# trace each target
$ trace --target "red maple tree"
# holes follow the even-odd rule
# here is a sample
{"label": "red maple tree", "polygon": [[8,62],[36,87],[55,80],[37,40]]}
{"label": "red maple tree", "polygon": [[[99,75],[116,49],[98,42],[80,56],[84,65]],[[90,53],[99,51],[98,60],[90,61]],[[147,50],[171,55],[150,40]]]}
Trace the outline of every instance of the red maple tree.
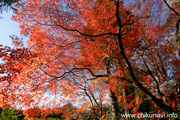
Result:
{"label": "red maple tree", "polygon": [[[151,100],[156,112],[163,112],[161,111],[171,112],[178,111],[179,91],[171,90],[173,92],[169,95],[167,90],[160,86],[167,81],[179,71],[179,57],[177,53],[179,50],[179,19],[179,10],[177,6],[178,2],[172,3],[172,7],[165,1],[156,1],[140,0],[131,2],[124,0],[95,0],[91,1],[85,0],[49,1],[33,0],[27,0],[18,5],[13,20],[20,22],[21,34],[29,37],[28,44],[28,48],[22,47],[22,41],[13,36],[15,48],[13,49],[7,47],[1,49],[2,57],[4,62],[1,66],[2,73],[7,75],[1,78],[3,88],[2,92],[9,102],[17,101],[26,106],[32,104],[36,105],[44,98],[44,94],[54,94],[54,96],[62,96],[67,97],[73,101],[82,100],[83,105],[82,107],[91,105],[92,109],[95,104],[101,112],[103,102],[107,102],[106,96],[109,94],[111,99],[111,103],[113,107],[112,112],[115,120],[120,118],[118,104],[124,108],[126,113],[133,108],[131,112],[138,113],[139,105],[146,99]],[[127,95],[128,86],[134,87],[135,91]],[[64,102],[57,97],[54,97],[54,101]],[[169,37],[174,31],[176,27],[175,36]],[[172,21],[177,21],[176,26]],[[99,114],[99,119],[103,116]],[[168,9],[167,13],[164,12]],[[123,100],[124,102],[119,104]]]}

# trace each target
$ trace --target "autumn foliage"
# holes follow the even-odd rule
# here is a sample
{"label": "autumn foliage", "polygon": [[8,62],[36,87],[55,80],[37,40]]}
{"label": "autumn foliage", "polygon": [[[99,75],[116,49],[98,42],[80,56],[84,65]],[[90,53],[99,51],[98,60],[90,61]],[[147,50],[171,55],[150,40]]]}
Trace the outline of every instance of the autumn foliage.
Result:
{"label": "autumn foliage", "polygon": [[[127,0],[65,0],[53,0],[55,1],[48,0],[44,1],[40,0],[27,0],[17,4],[17,10],[12,18],[15,21],[20,23],[21,34],[28,37],[28,47],[24,47],[22,39],[15,36],[11,36],[14,44],[14,48],[1,46],[0,55],[3,61],[0,69],[1,75],[1,93],[3,96],[4,105],[8,103],[14,106],[20,105],[21,108],[36,106],[43,103],[43,108],[52,108],[55,106],[61,106],[71,101],[79,108],[75,112],[83,111],[86,109],[91,109],[94,115],[99,119],[104,117],[103,107],[106,103],[112,105],[112,116],[116,119],[120,118],[120,113],[135,113],[144,112],[141,106],[147,106],[147,103],[152,105],[151,113],[175,112],[178,113],[180,106],[178,102],[180,99],[180,85],[178,71],[180,71],[179,46],[180,41],[179,36],[180,10],[178,6],[180,2],[178,1],[135,0],[131,1]],[[169,87],[164,83],[172,82],[169,80],[175,80],[171,86],[175,89],[165,90]],[[73,113],[66,115],[70,117]]]}

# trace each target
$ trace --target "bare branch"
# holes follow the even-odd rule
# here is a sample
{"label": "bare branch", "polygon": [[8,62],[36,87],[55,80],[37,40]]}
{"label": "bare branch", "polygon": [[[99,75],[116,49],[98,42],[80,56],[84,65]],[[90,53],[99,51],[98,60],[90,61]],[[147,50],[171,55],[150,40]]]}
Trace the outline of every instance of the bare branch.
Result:
{"label": "bare branch", "polygon": [[131,25],[135,23],[144,18],[149,18],[151,16],[144,16],[146,17],[141,17],[136,20],[133,22],[129,23],[125,22],[126,23],[122,24],[122,26],[127,25]]}
{"label": "bare branch", "polygon": [[[50,74],[42,69],[39,69],[49,76],[57,79],[60,78],[64,77],[65,75],[71,73],[76,74],[73,72],[78,72],[82,71],[87,70],[90,72],[93,77],[97,78],[104,77],[108,77],[108,75],[95,75],[92,71],[91,69],[87,68],[74,68],[66,72],[64,72],[61,76],[57,76]],[[79,71],[76,71],[77,70]]]}

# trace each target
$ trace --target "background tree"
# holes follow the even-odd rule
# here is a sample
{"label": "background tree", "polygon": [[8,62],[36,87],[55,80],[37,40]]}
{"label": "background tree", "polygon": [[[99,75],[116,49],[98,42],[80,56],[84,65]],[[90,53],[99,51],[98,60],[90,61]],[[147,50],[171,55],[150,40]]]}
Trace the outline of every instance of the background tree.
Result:
{"label": "background tree", "polygon": [[45,117],[43,110],[37,107],[35,108],[31,108],[24,111],[23,110],[24,115],[28,116],[29,118],[33,117],[34,118],[40,118],[44,119]]}

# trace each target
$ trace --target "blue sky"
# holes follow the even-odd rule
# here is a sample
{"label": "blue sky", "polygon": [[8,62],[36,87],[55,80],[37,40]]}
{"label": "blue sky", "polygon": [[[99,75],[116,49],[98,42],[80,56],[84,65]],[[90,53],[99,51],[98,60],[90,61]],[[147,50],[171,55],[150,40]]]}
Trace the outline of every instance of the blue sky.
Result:
{"label": "blue sky", "polygon": [[15,35],[19,37],[21,37],[20,34],[19,24],[16,22],[11,20],[12,14],[13,16],[13,11],[9,10],[8,12],[5,11],[1,14],[0,15],[2,18],[0,18],[0,44],[6,45],[8,46],[12,46],[12,41],[10,37],[8,36],[12,35]]}

